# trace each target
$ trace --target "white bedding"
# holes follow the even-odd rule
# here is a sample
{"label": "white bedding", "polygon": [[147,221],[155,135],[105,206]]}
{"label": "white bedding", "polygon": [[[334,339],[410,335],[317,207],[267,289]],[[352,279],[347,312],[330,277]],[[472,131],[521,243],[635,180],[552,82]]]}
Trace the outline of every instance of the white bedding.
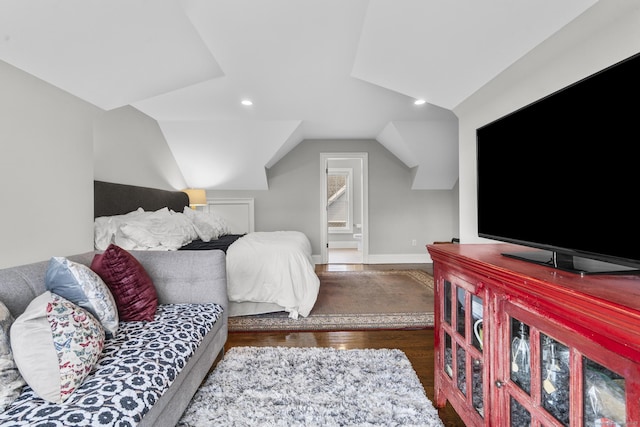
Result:
{"label": "white bedding", "polygon": [[277,231],[273,232],[255,232],[247,234],[233,243],[227,250],[227,275],[229,300],[236,302],[263,302],[274,303],[282,307],[294,319],[300,316],[306,317],[314,306],[319,290],[319,279],[315,272],[311,254],[311,245],[305,234],[295,231]]}
{"label": "white bedding", "polygon": [[[305,234],[295,231],[276,231],[272,232],[251,232],[237,240],[227,249],[227,274],[229,299],[235,307],[243,306],[238,315],[273,311],[279,307],[289,313],[289,317],[307,316],[314,305],[319,291],[319,279],[315,273],[310,242]],[[176,250],[199,237],[206,242],[226,233],[228,229],[223,220],[212,213],[198,213],[186,208],[184,213],[177,213],[165,208],[151,212],[140,209],[123,215],[95,218],[95,248],[104,251],[111,242],[126,250]],[[246,303],[261,303],[256,305]]]}

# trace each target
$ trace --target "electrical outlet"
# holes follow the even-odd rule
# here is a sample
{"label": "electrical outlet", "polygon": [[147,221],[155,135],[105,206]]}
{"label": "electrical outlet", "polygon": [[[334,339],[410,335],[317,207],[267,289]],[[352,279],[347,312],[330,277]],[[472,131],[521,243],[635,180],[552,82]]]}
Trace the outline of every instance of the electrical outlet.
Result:
{"label": "electrical outlet", "polygon": [[417,244],[417,240],[415,239],[414,238],[411,242],[412,246],[416,246]]}

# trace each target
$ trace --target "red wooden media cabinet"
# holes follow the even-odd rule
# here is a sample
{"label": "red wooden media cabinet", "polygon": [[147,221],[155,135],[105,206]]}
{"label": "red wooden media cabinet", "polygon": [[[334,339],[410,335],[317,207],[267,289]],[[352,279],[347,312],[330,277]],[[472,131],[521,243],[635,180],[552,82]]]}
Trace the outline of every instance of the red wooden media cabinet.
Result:
{"label": "red wooden media cabinet", "polygon": [[435,374],[435,405],[442,407],[448,400],[468,426],[578,426],[595,427],[640,426],[640,275],[581,275],[505,257],[500,253],[516,251],[522,247],[509,244],[440,244],[427,246],[434,264],[436,349]]}

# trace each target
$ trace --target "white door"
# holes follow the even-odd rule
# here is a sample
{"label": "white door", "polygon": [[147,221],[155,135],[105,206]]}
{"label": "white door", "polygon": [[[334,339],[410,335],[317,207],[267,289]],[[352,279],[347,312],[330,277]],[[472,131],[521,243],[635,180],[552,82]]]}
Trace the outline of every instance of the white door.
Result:
{"label": "white door", "polygon": [[345,248],[354,248],[345,252],[349,254],[349,263],[368,263],[368,153],[321,153],[320,159],[321,193],[321,255],[323,264],[330,263],[329,247],[338,249]]}

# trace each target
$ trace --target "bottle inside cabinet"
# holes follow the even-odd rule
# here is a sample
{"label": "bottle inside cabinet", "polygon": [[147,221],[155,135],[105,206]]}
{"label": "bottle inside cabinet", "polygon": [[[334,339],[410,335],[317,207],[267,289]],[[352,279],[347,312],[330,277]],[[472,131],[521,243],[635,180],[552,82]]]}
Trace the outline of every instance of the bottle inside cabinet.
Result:
{"label": "bottle inside cabinet", "polygon": [[511,380],[516,384],[529,395],[530,392],[531,379],[530,374],[530,354],[529,327],[523,322],[516,319],[512,319],[511,326]]}
{"label": "bottle inside cabinet", "polygon": [[[511,344],[510,353],[510,380],[523,391],[529,395],[531,392],[531,348],[529,334],[529,326],[524,322],[512,317],[510,320],[510,340]],[[529,410],[512,397],[510,399],[510,418],[512,427],[521,427],[530,426],[532,418]]]}
{"label": "bottle inside cabinet", "polygon": [[623,377],[596,363],[585,357],[583,358],[584,408],[584,425],[591,427],[620,427],[626,425],[626,402],[625,381]]}
{"label": "bottle inside cabinet", "polygon": [[570,367],[569,348],[563,344],[548,336],[541,333],[540,336],[542,357],[541,358],[541,392],[542,406],[561,423],[566,426],[569,426],[570,418]]}

